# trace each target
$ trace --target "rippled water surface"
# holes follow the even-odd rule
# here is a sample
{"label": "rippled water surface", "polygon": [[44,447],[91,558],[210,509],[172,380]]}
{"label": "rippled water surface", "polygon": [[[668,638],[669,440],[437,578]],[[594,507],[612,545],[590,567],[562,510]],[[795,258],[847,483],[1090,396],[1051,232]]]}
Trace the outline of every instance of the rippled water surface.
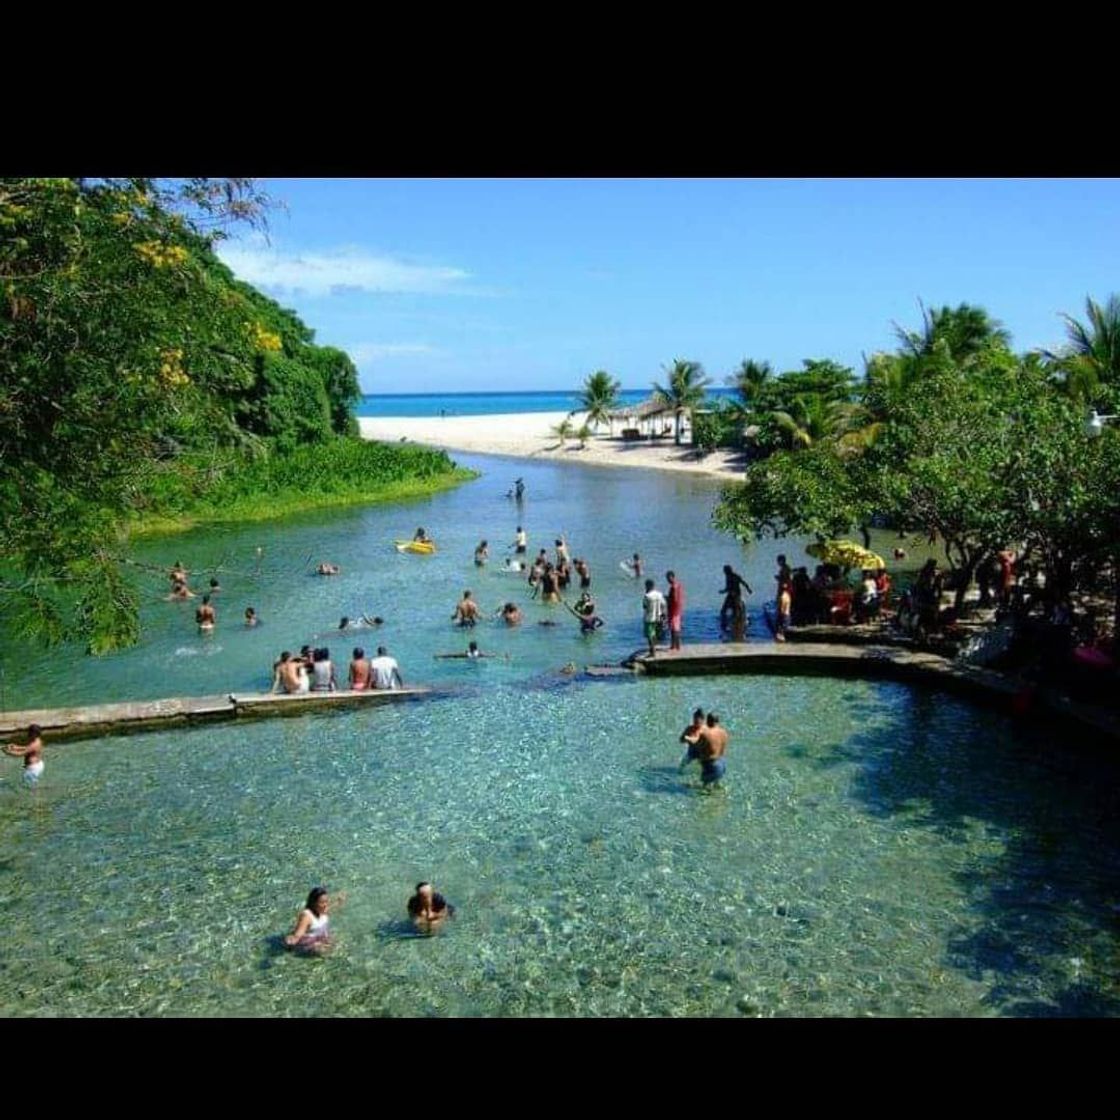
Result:
{"label": "rippled water surface", "polygon": [[[610,660],[638,645],[636,590],[616,562],[633,549],[681,572],[689,589],[688,636],[715,634],[719,564],[732,560],[761,592],[773,572],[774,545],[746,554],[709,530],[710,484],[631,472],[472,460],[487,471],[480,481],[424,503],[146,543],[146,559],[220,570],[224,597],[215,638],[198,639],[179,605],[150,601],[144,647],[103,661],[25,656],[17,685],[6,650],[6,706],[260,688],[275,648],[298,646],[343,611],[377,610],[408,679],[444,685],[437,698],[391,707],[68,744],[49,749],[47,776],[34,794],[21,788],[11,759],[0,783],[0,891],[6,930],[0,1012],[11,1015],[1114,1015],[1119,1008],[1117,766],[1107,755],[955,700],[897,685],[801,678],[569,679],[555,672],[563,662]],[[447,620],[462,585],[488,603],[525,593],[469,562],[477,538],[509,542],[517,513],[502,494],[514,469],[531,487],[523,514],[533,545],[561,529],[590,557],[609,629],[583,640],[569,618],[534,603],[520,631],[484,625],[474,637],[511,660],[468,665],[431,659],[466,642]],[[732,734],[726,788],[710,795],[676,771],[679,732],[695,704],[718,710]],[[309,961],[275,949],[315,882],[349,895],[332,919],[338,942],[330,958]],[[413,939],[401,919],[412,883],[430,877],[459,908],[455,920],[435,939]],[[436,558],[399,557],[387,544],[423,523],[444,546]],[[344,565],[337,581],[302,574],[308,554]],[[255,633],[227,624],[251,600],[267,622]]]}

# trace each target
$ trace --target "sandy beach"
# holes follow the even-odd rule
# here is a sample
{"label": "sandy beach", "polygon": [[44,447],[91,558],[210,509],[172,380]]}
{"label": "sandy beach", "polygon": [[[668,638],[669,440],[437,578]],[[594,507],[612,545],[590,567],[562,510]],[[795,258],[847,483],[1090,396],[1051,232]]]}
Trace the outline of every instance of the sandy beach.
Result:
{"label": "sandy beach", "polygon": [[[362,437],[394,443],[403,439],[444,449],[525,457],[555,459],[586,464],[668,470],[703,474],[727,480],[742,476],[743,460],[740,452],[718,450],[698,459],[690,445],[675,446],[672,438],[626,442],[617,436],[610,438],[605,427],[600,435],[591,437],[582,449],[577,439],[569,439],[562,446],[551,430],[567,416],[563,411],[490,415],[441,417],[359,418]],[[572,419],[578,429],[584,418],[578,412]]]}

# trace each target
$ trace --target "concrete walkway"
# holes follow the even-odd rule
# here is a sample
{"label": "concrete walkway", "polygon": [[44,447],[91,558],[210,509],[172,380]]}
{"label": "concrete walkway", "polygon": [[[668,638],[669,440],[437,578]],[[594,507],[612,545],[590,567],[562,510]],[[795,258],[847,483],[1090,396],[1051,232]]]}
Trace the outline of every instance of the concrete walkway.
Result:
{"label": "concrete walkway", "polygon": [[0,713],[0,738],[22,735],[30,724],[38,724],[52,740],[96,737],[113,734],[123,734],[221,720],[296,715],[327,708],[375,705],[410,700],[431,693],[430,689],[421,687],[396,690],[348,691],[323,692],[294,695],[250,694],[162,699],[150,701],[136,701],[46,710],[42,709]]}

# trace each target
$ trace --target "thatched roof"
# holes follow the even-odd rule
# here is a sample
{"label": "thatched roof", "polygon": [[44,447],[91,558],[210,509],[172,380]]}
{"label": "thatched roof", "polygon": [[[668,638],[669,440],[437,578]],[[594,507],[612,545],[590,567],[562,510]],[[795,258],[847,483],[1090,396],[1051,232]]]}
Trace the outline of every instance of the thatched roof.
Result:
{"label": "thatched roof", "polygon": [[614,420],[624,420],[629,419],[642,420],[673,411],[667,403],[655,397],[651,397],[647,400],[615,411],[610,414],[610,418]]}

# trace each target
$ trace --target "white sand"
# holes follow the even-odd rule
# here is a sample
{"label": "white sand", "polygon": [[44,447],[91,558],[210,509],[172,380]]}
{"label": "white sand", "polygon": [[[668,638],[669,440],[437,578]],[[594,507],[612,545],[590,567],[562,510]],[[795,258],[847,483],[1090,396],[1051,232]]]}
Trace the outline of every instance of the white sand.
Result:
{"label": "white sand", "polygon": [[[618,437],[610,438],[605,427],[600,435],[591,437],[582,450],[577,439],[569,439],[562,448],[551,430],[568,415],[562,411],[474,416],[407,418],[358,418],[363,438],[392,442],[404,439],[445,449],[523,457],[548,458],[586,464],[639,467],[689,472],[714,476],[726,480],[742,476],[743,460],[739,452],[717,450],[698,460],[690,445],[675,446],[672,436],[654,441],[624,442]],[[582,414],[572,417],[577,429],[582,423]]]}

